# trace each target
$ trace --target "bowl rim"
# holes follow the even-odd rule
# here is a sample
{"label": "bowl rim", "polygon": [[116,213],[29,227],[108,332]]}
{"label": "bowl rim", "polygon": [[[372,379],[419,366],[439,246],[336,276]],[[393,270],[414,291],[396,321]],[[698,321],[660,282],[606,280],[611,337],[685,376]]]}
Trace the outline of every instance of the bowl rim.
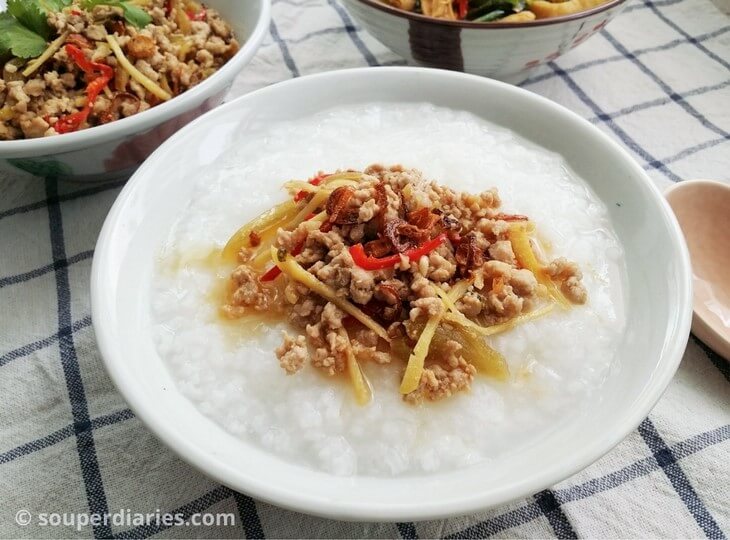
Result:
{"label": "bowl rim", "polygon": [[0,141],[0,158],[29,157],[39,157],[77,150],[115,140],[148,130],[190,110],[189,102],[202,101],[221,92],[254,57],[267,33],[271,16],[271,0],[257,0],[260,8],[258,18],[252,31],[237,53],[215,73],[194,87],[168,101],[139,114],[102,125],[71,133],[35,139],[24,139],[8,141]]}
{"label": "bowl rim", "polygon": [[[325,72],[288,80],[262,88],[231,101],[203,115],[176,133],[155,151],[129,181],[115,201],[105,221],[97,242],[91,273],[91,301],[92,323],[103,362],[116,387],[140,420],[170,449],[182,459],[216,481],[261,500],[292,510],[326,518],[386,522],[437,519],[469,514],[510,502],[547,488],[584,469],[609,452],[638,426],[660,399],[679,366],[689,337],[692,314],[692,287],[689,254],[677,221],[657,186],[619,143],[574,112],[544,97],[506,83],[469,74],[437,69],[399,66],[395,67],[357,68]],[[157,154],[175,146],[178,140],[205,123],[209,116],[220,115],[264,94],[279,91],[283,87],[292,89],[315,80],[337,85],[337,79],[353,76],[373,76],[386,72],[417,78],[421,75],[434,75],[445,79],[478,81],[480,85],[502,87],[570,117],[592,131],[608,149],[619,154],[634,171],[636,184],[647,188],[662,214],[673,246],[676,250],[682,285],[676,292],[676,310],[673,325],[659,357],[661,361],[630,411],[625,412],[624,421],[580,449],[570,462],[553,467],[536,477],[524,478],[498,490],[481,492],[446,501],[400,505],[317,498],[305,492],[296,492],[271,483],[263,475],[252,475],[240,468],[233,469],[226,463],[183,437],[157,413],[154,401],[137,388],[125,367],[125,358],[117,348],[115,332],[106,316],[116,303],[105,280],[116,273],[115,265],[119,255],[113,248],[113,236],[119,232],[123,211],[136,200]]]}
{"label": "bowl rim", "polygon": [[448,27],[470,29],[510,29],[552,25],[586,18],[618,6],[626,2],[628,0],[610,0],[602,4],[589,9],[567,15],[524,22],[509,23],[491,22],[479,22],[460,20],[451,20],[439,19],[393,7],[378,0],[349,0],[361,3],[373,8],[395,16],[422,23]]}

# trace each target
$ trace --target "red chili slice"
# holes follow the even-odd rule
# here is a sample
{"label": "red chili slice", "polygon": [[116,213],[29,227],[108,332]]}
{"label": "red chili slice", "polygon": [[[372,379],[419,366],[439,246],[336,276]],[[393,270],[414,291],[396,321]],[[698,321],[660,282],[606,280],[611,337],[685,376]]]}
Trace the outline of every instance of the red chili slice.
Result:
{"label": "red chili slice", "polygon": [[[317,176],[312,178],[307,182],[315,186],[320,185],[323,180],[330,175],[326,174],[321,174]],[[300,190],[294,197],[294,202],[298,202],[302,200],[307,196],[308,192],[304,190]]]}
{"label": "red chili slice", "polygon": [[367,255],[362,244],[357,244],[350,247],[349,250],[354,262],[360,267],[366,270],[377,270],[391,268],[400,263],[402,255],[406,256],[410,261],[414,261],[436,249],[446,240],[446,235],[442,233],[433,239],[427,241],[415,248],[410,249],[400,254],[379,258],[372,257]]}
{"label": "red chili slice", "polygon": [[104,88],[111,80],[114,76],[114,69],[105,64],[90,61],[79,47],[73,44],[67,44],[65,48],[66,52],[85,73],[90,81],[86,89],[87,99],[87,104],[81,111],[61,117],[53,127],[60,134],[68,133],[78,130],[82,124],[86,121],[98,96]]}
{"label": "red chili slice", "polygon": [[204,7],[198,12],[190,11],[186,11],[187,17],[192,21],[203,21],[207,20],[207,11]]}

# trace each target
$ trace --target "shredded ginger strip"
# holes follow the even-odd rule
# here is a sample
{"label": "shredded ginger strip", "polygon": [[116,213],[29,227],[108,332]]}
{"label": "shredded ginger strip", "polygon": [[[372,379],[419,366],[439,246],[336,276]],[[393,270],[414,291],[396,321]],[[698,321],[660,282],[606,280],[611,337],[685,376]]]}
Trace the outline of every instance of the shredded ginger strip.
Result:
{"label": "shredded ginger strip", "polygon": [[490,336],[505,332],[519,325],[541,317],[552,311],[555,305],[553,302],[523,315],[520,315],[506,322],[490,326],[482,326],[469,319],[462,313],[455,308],[449,307],[450,312],[443,317],[449,321],[474,330],[483,336]]}
{"label": "shredded ginger strip", "polygon": [[267,235],[269,229],[273,229],[273,234],[275,234],[276,230],[281,224],[288,223],[296,210],[297,206],[294,202],[289,200],[263,213],[239,229],[229,240],[221,253],[224,259],[235,261],[239,251],[244,247],[250,247],[250,235],[252,231],[262,236]]}
{"label": "shredded ginger strip", "polygon": [[537,259],[530,243],[529,237],[526,229],[518,224],[515,224],[510,227],[510,233],[509,238],[516,257],[520,264],[534,274],[538,282],[546,287],[549,295],[564,309],[568,309],[571,304],[565,297]]}
{"label": "shredded ginger strip", "polygon": [[372,394],[370,385],[354,355],[348,334],[344,328],[340,328],[337,333],[347,341],[346,347],[347,365],[349,377],[355,393],[356,402],[361,406],[365,405],[371,400]]}
{"label": "shredded ginger strip", "polygon": [[107,35],[106,38],[111,48],[118,60],[121,66],[128,72],[130,76],[145,88],[151,93],[163,101],[167,101],[171,99],[172,95],[164,90],[157,84],[134,67],[124,54],[114,35]]}
{"label": "shredded ginger strip", "polygon": [[270,256],[267,248],[273,246],[279,228],[289,231],[296,229],[303,221],[318,222],[323,222],[326,218],[326,211],[321,212],[308,220],[306,218],[326,200],[328,193],[323,193],[321,197],[319,191],[309,203],[302,208],[295,216],[278,227],[274,232],[274,236],[270,239],[262,243],[252,262],[253,266],[259,267],[265,264],[268,260]]}
{"label": "shredded ginger strip", "polygon": [[289,181],[284,184],[284,188],[290,193],[294,194],[300,191],[304,191],[308,193],[316,193],[324,189],[326,189],[329,193],[337,187],[346,186],[355,186],[359,183],[355,180],[349,179],[339,179],[328,182],[325,181],[321,184],[317,185],[302,181],[295,180]]}
{"label": "shredded ginger strip", "polygon": [[[405,373],[401,382],[400,390],[401,394],[407,394],[417,389],[423,372],[425,360],[428,354],[429,348],[437,328],[441,321],[445,313],[445,308],[438,313],[431,316],[420,335],[415,347],[409,358]],[[471,280],[463,280],[453,286],[447,295],[452,304],[463,296],[467,291],[471,284]]]}
{"label": "shredded ginger strip", "polygon": [[373,319],[346,299],[339,297],[333,289],[319,280],[305,269],[292,257],[287,252],[282,259],[276,247],[271,246],[271,257],[275,265],[292,279],[301,283],[320,296],[333,303],[339,308],[352,316],[387,342],[391,341],[385,329]]}
{"label": "shredded ginger strip", "polygon": [[320,185],[327,185],[334,181],[343,180],[351,180],[357,182],[361,181],[363,177],[363,173],[354,171],[348,171],[344,172],[334,173],[330,175],[325,177]]}
{"label": "shredded ginger strip", "polygon": [[22,74],[26,78],[33,74],[59,50],[70,33],[66,31],[60,35],[57,39],[52,42],[41,55],[31,62],[28,65]]}

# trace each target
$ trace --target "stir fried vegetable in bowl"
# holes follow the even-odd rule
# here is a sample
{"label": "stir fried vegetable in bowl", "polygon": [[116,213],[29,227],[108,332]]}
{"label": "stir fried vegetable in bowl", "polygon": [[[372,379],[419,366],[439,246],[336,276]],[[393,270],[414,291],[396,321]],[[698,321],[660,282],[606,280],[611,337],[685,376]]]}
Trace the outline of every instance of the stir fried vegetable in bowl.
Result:
{"label": "stir fried vegetable in bowl", "polygon": [[584,42],[620,13],[625,5],[624,0],[343,0],[353,18],[382,43],[412,63],[482,75],[516,84],[526,79],[535,68],[556,58]]}
{"label": "stir fried vegetable in bowl", "polygon": [[435,18],[447,20],[459,20],[483,23],[498,21],[504,23],[521,23],[541,19],[571,15],[594,8],[609,2],[609,0],[565,0],[561,1],[543,0],[378,0],[383,3],[397,8]]}
{"label": "stir fried vegetable in bowl", "polygon": [[[231,0],[215,0],[204,4],[190,0],[9,0],[6,11],[0,14],[0,54],[4,73],[0,82],[0,168],[22,170],[39,176],[92,180],[118,176],[136,167],[152,150],[183,125],[219,103],[238,72],[250,60],[263,37],[269,16],[269,0],[242,3]],[[72,157],[68,152],[87,149]]]}

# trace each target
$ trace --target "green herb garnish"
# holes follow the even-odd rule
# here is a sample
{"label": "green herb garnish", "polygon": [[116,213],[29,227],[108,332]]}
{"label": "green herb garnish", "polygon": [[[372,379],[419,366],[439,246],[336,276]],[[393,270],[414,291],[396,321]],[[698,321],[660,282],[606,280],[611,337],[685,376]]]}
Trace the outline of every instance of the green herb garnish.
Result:
{"label": "green herb garnish", "polygon": [[34,58],[42,54],[47,46],[47,42],[55,35],[55,30],[48,23],[47,19],[50,12],[60,11],[64,7],[71,4],[72,0],[8,0],[6,12],[0,13],[0,58],[11,56],[26,59]]}
{"label": "green herb garnish", "polygon": [[125,0],[82,0],[81,4],[83,8],[88,10],[98,5],[104,5],[114,7],[118,7],[122,9],[124,14],[125,20],[129,23],[138,28],[143,28],[152,22],[152,18],[149,13],[139,6]]}
{"label": "green herb garnish", "polygon": [[7,3],[7,12],[15,18],[22,26],[40,36],[46,41],[50,39],[52,35],[52,30],[47,21],[47,14],[38,3],[25,0],[9,0]]}
{"label": "green herb garnish", "polygon": [[498,9],[487,13],[477,18],[473,19],[474,22],[489,22],[494,21],[505,16],[505,11]]}
{"label": "green herb garnish", "polygon": [[[8,0],[6,12],[0,13],[0,59],[5,59],[9,56],[25,59],[36,58],[43,53],[52,37],[56,34],[56,30],[48,24],[48,14],[54,12],[59,12],[72,4],[74,0]],[[152,17],[142,8],[126,0],[80,0],[81,7],[88,10],[97,5],[104,5],[121,8],[128,23],[138,28],[143,28],[152,22]]]}
{"label": "green herb garnish", "polygon": [[46,13],[55,12],[60,12],[64,7],[68,7],[72,4],[73,0],[38,0],[38,2]]}
{"label": "green herb garnish", "polygon": [[[526,0],[476,0],[473,7],[469,11],[466,18],[475,22],[489,22],[510,14],[517,13],[525,9],[526,5]],[[503,13],[496,13],[500,11]]]}
{"label": "green herb garnish", "polygon": [[0,13],[0,57],[5,58],[10,55],[21,58],[27,59],[34,58],[42,54],[47,45],[46,40],[41,36],[26,27],[8,12]]}

